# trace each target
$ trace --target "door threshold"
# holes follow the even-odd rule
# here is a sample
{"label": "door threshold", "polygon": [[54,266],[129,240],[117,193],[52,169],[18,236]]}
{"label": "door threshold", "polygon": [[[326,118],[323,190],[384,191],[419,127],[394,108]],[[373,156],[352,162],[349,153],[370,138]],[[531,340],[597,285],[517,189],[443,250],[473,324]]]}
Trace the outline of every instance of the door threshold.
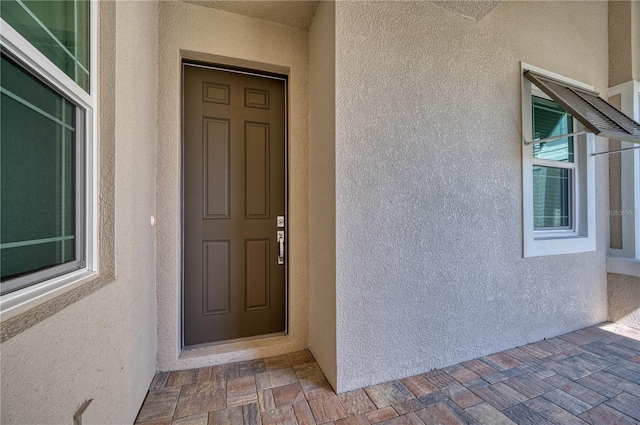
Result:
{"label": "door threshold", "polygon": [[248,337],[219,341],[199,344],[186,346],[182,347],[182,353],[185,354],[192,351],[204,349],[205,348],[231,344],[244,342],[276,337],[286,336],[288,332],[278,332],[269,334],[252,336]]}

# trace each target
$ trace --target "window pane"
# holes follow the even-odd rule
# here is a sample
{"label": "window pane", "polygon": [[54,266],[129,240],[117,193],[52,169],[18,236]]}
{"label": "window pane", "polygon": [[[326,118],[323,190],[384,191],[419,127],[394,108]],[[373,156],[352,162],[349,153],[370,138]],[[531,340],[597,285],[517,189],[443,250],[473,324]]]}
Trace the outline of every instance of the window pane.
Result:
{"label": "window pane", "polygon": [[0,267],[2,282],[22,275],[81,259],[84,254],[76,255],[76,124],[75,120],[76,106],[29,74],[6,56],[2,55],[0,84],[1,88],[0,143]]}
{"label": "window pane", "polygon": [[0,0],[0,13],[3,19],[53,62],[57,66],[88,92],[89,72],[89,8],[87,0],[47,0],[43,1],[25,0]]}
{"label": "window pane", "polygon": [[571,201],[570,203],[571,170],[567,169],[549,167],[534,165],[533,170],[533,177],[534,229],[553,228],[567,228],[571,227],[570,214]]}
{"label": "window pane", "polygon": [[[533,140],[543,139],[568,134],[573,132],[573,117],[564,111],[565,110],[553,101],[533,96],[533,103],[532,107],[533,119]],[[533,145],[533,157],[535,158],[568,162],[574,162],[573,141],[573,137],[569,137],[554,141]]]}

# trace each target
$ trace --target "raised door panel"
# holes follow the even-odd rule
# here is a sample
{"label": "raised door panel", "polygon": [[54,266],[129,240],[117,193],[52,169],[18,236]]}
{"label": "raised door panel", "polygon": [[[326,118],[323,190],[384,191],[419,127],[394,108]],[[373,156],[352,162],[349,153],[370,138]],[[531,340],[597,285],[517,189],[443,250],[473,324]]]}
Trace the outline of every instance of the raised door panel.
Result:
{"label": "raised door panel", "polygon": [[230,269],[230,240],[220,240],[218,241],[205,241],[203,244],[203,315],[221,314],[230,313],[230,296],[231,292]]}
{"label": "raised door panel", "polygon": [[268,123],[245,122],[245,218],[249,219],[258,218],[262,219],[269,218],[270,182],[269,162],[270,144],[270,127]]}
{"label": "raised door panel", "polygon": [[270,258],[269,239],[262,239],[258,240],[245,240],[245,311],[269,308],[269,285],[270,281],[269,260]]}
{"label": "raised door panel", "polygon": [[204,117],[203,122],[203,174],[204,178],[203,191],[203,219],[229,219],[230,210],[230,183],[229,154],[230,150],[229,129],[229,120]]}

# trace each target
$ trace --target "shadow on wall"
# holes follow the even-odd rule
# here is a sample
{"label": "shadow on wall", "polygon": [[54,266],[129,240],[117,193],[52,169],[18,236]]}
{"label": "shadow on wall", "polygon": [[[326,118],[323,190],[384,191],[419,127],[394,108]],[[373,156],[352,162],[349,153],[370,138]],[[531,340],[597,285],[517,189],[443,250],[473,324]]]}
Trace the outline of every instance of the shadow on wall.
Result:
{"label": "shadow on wall", "polygon": [[629,276],[610,273],[608,275],[608,294],[609,316],[611,321],[619,322],[636,329],[640,329],[640,277]]}
{"label": "shadow on wall", "polygon": [[502,0],[486,0],[484,1],[467,1],[463,2],[459,1],[434,1],[433,4],[437,6],[463,16],[479,21],[496,7]]}

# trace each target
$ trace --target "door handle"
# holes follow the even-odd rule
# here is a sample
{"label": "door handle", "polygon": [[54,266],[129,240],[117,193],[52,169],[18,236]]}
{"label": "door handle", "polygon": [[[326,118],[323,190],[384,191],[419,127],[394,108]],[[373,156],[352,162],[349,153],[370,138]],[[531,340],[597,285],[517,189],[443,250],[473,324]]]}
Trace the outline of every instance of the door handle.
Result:
{"label": "door handle", "polygon": [[284,264],[284,244],[285,238],[284,231],[277,231],[277,237],[276,239],[279,245],[278,262],[279,266],[280,265]]}

